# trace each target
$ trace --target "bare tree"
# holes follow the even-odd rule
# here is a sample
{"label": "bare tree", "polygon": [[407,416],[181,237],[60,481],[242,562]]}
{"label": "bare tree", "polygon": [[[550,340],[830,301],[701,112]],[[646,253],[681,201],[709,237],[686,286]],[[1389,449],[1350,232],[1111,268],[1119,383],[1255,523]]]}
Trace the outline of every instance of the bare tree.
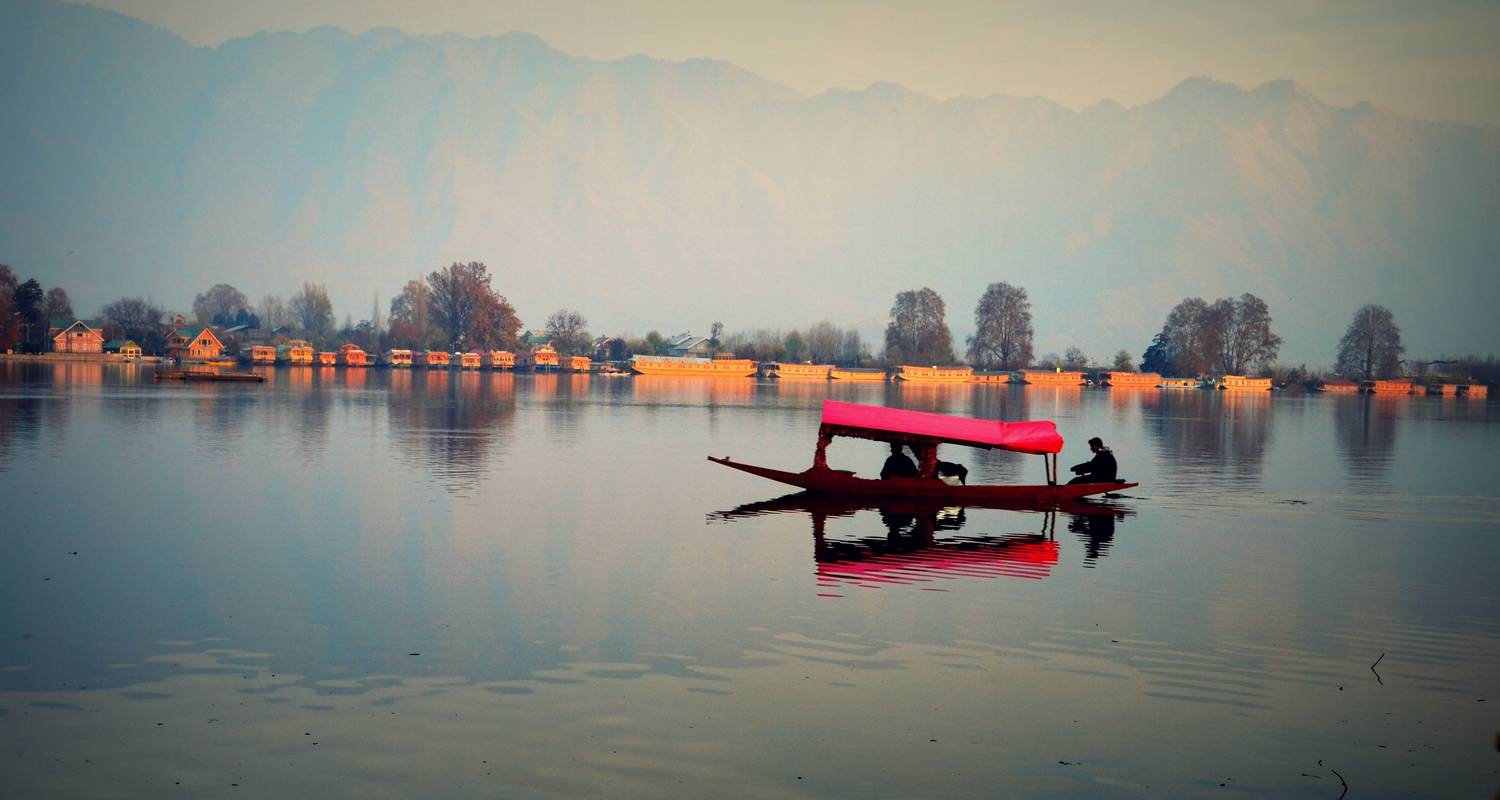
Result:
{"label": "bare tree", "polygon": [[1069,370],[1081,370],[1086,368],[1090,361],[1089,357],[1077,346],[1070,346],[1064,353],[1062,364],[1063,368]]}
{"label": "bare tree", "polygon": [[975,307],[975,334],[968,339],[968,359],[979,367],[1015,370],[1028,366],[1033,356],[1033,330],[1029,299],[1025,289],[1005,282],[997,282],[989,285]]}
{"label": "bare tree", "polygon": [[842,343],[843,332],[829,321],[821,321],[809,327],[803,337],[805,342],[808,358],[817,363],[832,363],[838,360]]}
{"label": "bare tree", "polygon": [[1217,337],[1220,347],[1219,363],[1225,374],[1238,375],[1265,369],[1275,362],[1282,340],[1271,331],[1271,319],[1267,304],[1252,293],[1246,293],[1236,300],[1223,299],[1216,301],[1212,308],[1211,321],[1221,327]]}
{"label": "bare tree", "polygon": [[274,294],[267,294],[263,298],[256,312],[263,328],[271,331],[287,327],[292,323],[284,302],[280,295]]}
{"label": "bare tree", "polygon": [[1170,311],[1160,334],[1167,345],[1167,356],[1175,372],[1186,375],[1199,375],[1206,374],[1216,367],[1220,350],[1221,331],[1217,321],[1218,312],[1202,299],[1194,297],[1183,300]]}
{"label": "bare tree", "polygon": [[592,339],[587,329],[587,321],[579,312],[567,309],[560,309],[548,317],[545,326],[546,333],[550,337],[552,346],[562,355],[575,355],[584,354],[589,351]]}
{"label": "bare tree", "polygon": [[20,318],[15,295],[19,284],[12,270],[8,265],[0,264],[0,351],[10,351],[19,346],[21,334]]}
{"label": "bare tree", "polygon": [[121,298],[104,306],[99,313],[112,333],[111,338],[122,338],[134,340],[148,354],[159,354],[165,343],[162,327],[163,309],[152,300],[142,297]]}
{"label": "bare tree", "polygon": [[390,305],[389,331],[393,346],[408,348],[425,349],[438,338],[433,330],[430,293],[426,282],[420,278],[407,282],[400,293],[392,298]]}
{"label": "bare tree", "polygon": [[43,305],[45,318],[49,320],[70,319],[75,317],[69,296],[65,290],[60,287],[54,287],[46,292]]}
{"label": "bare tree", "polygon": [[1401,356],[1404,352],[1400,329],[1396,326],[1391,310],[1379,305],[1364,305],[1358,310],[1339,343],[1335,371],[1342,375],[1364,379],[1393,377],[1399,373]]}
{"label": "bare tree", "polygon": [[868,347],[863,343],[859,330],[851,329],[844,333],[842,338],[839,356],[836,362],[842,365],[859,366],[869,357]]}
{"label": "bare tree", "polygon": [[236,288],[227,284],[219,284],[197,295],[193,302],[193,313],[199,322],[205,324],[221,324],[234,318],[238,312],[249,307],[249,303],[245,295]]}
{"label": "bare tree", "polygon": [[886,356],[888,360],[919,364],[949,364],[954,360],[951,334],[946,324],[944,302],[936,292],[929,288],[899,292],[893,305],[885,334]]}
{"label": "bare tree", "polygon": [[303,332],[320,338],[332,332],[336,324],[330,300],[325,287],[308,282],[304,282],[302,289],[292,297],[287,306],[287,310],[293,321]]}

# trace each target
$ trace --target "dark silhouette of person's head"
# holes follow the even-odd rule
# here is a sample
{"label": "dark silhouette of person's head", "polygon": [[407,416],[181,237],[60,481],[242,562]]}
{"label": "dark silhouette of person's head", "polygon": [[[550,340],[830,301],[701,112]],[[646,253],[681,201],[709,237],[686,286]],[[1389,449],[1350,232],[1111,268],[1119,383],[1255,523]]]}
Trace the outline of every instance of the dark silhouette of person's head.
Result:
{"label": "dark silhouette of person's head", "polygon": [[1098,437],[1093,437],[1088,440],[1088,444],[1092,452],[1097,452],[1104,448],[1103,440]]}
{"label": "dark silhouette of person's head", "polygon": [[889,444],[892,455],[902,455],[902,445],[898,443],[893,442]]}

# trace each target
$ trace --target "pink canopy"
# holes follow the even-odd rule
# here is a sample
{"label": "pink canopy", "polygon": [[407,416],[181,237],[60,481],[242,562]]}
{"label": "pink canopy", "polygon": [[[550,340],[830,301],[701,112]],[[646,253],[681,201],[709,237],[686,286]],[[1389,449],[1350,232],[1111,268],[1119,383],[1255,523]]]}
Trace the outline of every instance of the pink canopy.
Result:
{"label": "pink canopy", "polygon": [[[824,400],[821,423],[834,427],[928,438],[950,443],[979,447],[996,448],[1029,454],[1054,454],[1060,452],[1064,443],[1052,421],[1002,422]],[[899,440],[901,436],[872,438]]]}

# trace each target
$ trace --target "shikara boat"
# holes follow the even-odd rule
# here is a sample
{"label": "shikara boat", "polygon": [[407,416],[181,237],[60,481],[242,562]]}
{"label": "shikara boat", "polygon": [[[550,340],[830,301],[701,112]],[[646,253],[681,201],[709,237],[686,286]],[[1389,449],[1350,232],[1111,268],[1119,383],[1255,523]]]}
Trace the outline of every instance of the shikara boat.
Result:
{"label": "shikara boat", "polygon": [[[1052,421],[1001,422],[824,400],[813,466],[803,471],[793,472],[735,462],[728,458],[709,457],[709,461],[813,492],[862,497],[939,499],[957,504],[1008,501],[1056,502],[1119,491],[1137,486],[1129,482],[1060,484],[1057,479],[1057,456],[1064,443]],[[988,449],[997,449],[1042,456],[1047,483],[1036,485],[951,485],[936,477],[937,448],[941,443]],[[919,456],[919,478],[862,479],[850,471],[830,469],[827,464],[826,449],[833,438],[842,436],[909,445]]]}

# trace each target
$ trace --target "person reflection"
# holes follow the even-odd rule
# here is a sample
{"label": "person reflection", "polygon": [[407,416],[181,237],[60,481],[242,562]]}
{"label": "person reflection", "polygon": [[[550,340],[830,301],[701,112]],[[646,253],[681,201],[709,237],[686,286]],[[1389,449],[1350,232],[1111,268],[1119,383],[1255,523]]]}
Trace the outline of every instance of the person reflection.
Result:
{"label": "person reflection", "polygon": [[1102,514],[1071,514],[1068,524],[1068,529],[1076,534],[1085,547],[1085,567],[1092,568],[1097,560],[1107,554],[1114,540],[1116,517],[1112,512]]}

